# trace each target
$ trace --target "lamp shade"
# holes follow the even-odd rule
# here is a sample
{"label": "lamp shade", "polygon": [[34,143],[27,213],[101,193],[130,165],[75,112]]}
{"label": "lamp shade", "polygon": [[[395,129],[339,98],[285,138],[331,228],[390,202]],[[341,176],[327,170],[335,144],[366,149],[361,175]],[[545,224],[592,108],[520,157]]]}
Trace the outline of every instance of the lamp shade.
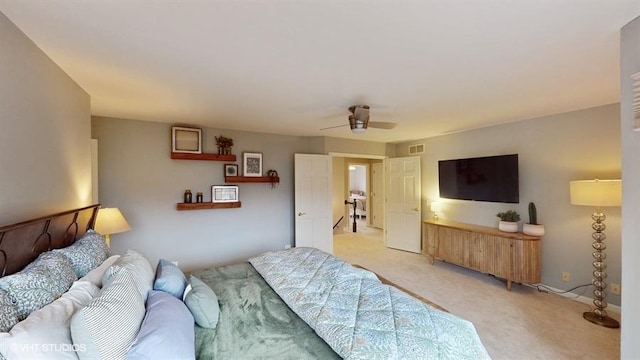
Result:
{"label": "lamp shade", "polygon": [[131,230],[130,226],[118,208],[102,208],[99,209],[94,230],[99,233],[105,235],[114,234],[123,232]]}
{"label": "lamp shade", "polygon": [[582,180],[570,181],[570,192],[571,204],[579,205],[605,207],[606,206],[620,206],[622,202],[622,180],[597,180]]}

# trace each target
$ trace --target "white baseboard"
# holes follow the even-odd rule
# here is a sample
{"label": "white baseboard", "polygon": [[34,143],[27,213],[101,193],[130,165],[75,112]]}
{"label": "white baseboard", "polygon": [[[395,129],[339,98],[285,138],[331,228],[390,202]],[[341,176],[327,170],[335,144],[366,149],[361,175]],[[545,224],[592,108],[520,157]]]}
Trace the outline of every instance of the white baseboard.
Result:
{"label": "white baseboard", "polygon": [[[565,292],[565,290],[558,289],[544,284],[537,284],[546,288],[547,288],[558,295],[583,303],[590,305],[593,305],[593,299],[586,296],[577,294],[572,292]],[[621,307],[617,305],[608,304],[606,309],[615,312],[619,314],[621,313]],[[535,285],[527,285],[535,288]]]}

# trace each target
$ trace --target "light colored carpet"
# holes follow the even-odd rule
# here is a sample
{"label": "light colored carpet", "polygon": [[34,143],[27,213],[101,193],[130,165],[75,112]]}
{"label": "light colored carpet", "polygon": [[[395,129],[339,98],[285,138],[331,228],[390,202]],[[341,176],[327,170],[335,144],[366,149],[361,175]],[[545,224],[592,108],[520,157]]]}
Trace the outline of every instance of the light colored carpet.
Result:
{"label": "light colored carpet", "polygon": [[[334,254],[353,264],[358,264],[421,296],[438,304],[454,314],[474,323],[478,333],[493,359],[619,359],[620,330],[606,328],[590,323],[582,318],[582,313],[591,309],[588,305],[551,293],[542,293],[535,289],[517,284],[513,285],[512,291],[507,291],[504,282],[489,275],[483,274],[439,261],[432,265],[425,256],[384,247],[381,230],[360,226],[357,233],[348,232],[334,236]],[[619,314],[609,312],[612,317],[619,319]]]}

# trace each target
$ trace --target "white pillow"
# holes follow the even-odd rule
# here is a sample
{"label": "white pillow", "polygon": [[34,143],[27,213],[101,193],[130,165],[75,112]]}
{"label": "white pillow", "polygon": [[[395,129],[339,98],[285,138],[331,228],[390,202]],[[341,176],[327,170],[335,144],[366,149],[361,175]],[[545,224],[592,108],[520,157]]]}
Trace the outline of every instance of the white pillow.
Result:
{"label": "white pillow", "polygon": [[137,288],[143,299],[146,300],[148,293],[152,288],[155,274],[155,270],[151,266],[147,258],[139,252],[135,250],[129,249],[112,265],[104,273],[102,280],[103,287],[108,286],[111,280],[116,274],[122,270],[128,270],[132,275]]}
{"label": "white pillow", "polygon": [[82,280],[87,281],[95,285],[99,288],[102,288],[102,279],[105,272],[114,262],[120,258],[120,255],[113,255],[105,260],[102,264],[97,267],[89,272],[83,277],[78,280]]}
{"label": "white pillow", "polygon": [[70,332],[70,321],[73,314],[99,294],[97,286],[86,281],[76,281],[67,292],[63,294],[60,298],[38,310],[32,313],[24,320],[15,325],[9,332],[0,333],[0,352],[7,360],[16,359],[79,359],[75,351],[82,351],[83,349],[73,344]]}

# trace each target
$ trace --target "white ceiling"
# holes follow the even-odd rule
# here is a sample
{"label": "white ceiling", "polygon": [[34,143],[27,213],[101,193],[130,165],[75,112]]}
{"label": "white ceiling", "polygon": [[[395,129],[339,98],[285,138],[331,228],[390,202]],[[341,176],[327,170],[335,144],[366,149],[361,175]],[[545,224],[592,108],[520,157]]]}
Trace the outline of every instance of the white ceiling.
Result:
{"label": "white ceiling", "polygon": [[[396,142],[619,102],[619,29],[640,14],[640,0],[427,0],[417,1],[383,0],[354,1],[336,0],[264,0],[260,1],[212,0],[153,1],[149,0],[0,0],[0,9],[91,96],[92,114],[105,116],[294,135],[346,137],[375,141]],[[320,128],[347,123],[347,107],[353,104],[370,104],[372,121],[395,121],[399,125],[393,130],[369,129],[365,134],[354,135],[345,127],[320,132]]]}

